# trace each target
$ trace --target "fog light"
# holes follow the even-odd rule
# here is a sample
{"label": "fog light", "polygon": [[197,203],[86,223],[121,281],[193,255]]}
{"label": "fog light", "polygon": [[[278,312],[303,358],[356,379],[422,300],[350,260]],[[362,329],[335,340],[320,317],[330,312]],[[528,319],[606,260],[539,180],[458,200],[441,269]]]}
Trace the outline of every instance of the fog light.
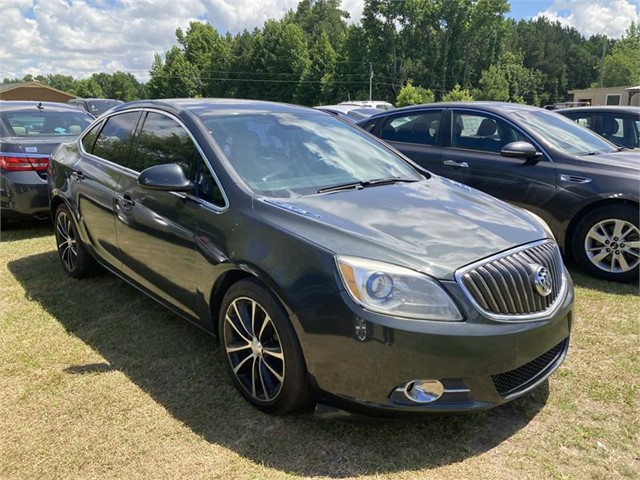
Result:
{"label": "fog light", "polygon": [[391,399],[397,401],[402,399],[406,402],[419,403],[421,404],[430,403],[440,398],[444,392],[444,388],[441,382],[437,380],[413,380],[397,387],[391,395]]}

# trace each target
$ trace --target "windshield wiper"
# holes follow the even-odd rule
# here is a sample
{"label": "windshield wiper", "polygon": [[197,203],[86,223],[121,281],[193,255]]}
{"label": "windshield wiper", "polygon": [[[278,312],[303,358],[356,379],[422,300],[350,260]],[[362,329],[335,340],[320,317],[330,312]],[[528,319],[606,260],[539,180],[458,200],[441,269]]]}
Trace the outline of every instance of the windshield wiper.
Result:
{"label": "windshield wiper", "polygon": [[362,183],[363,187],[390,184],[401,182],[411,183],[419,181],[418,179],[405,178],[399,177],[387,177],[383,178],[375,179],[363,182]]}
{"label": "windshield wiper", "polygon": [[322,188],[317,191],[317,193],[323,193],[347,190],[367,188],[367,187],[385,185],[400,182],[405,182],[410,183],[419,181],[418,179],[414,179],[398,177],[385,177],[383,178],[375,179],[366,181],[350,182]]}
{"label": "windshield wiper", "polygon": [[355,189],[359,189],[363,188],[363,182],[357,181],[359,182],[352,182],[334,185],[332,186],[320,188],[316,193],[322,193],[338,191]]}

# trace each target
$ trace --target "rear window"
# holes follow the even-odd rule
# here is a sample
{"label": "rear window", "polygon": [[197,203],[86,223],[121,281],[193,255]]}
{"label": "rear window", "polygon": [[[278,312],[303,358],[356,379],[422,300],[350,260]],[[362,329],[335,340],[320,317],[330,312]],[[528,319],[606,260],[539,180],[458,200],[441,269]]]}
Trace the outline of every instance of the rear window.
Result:
{"label": "rear window", "polygon": [[35,111],[9,111],[0,113],[0,117],[12,136],[18,137],[67,136],[77,136],[89,125],[92,119],[89,115],[79,111],[41,111],[36,109]]}

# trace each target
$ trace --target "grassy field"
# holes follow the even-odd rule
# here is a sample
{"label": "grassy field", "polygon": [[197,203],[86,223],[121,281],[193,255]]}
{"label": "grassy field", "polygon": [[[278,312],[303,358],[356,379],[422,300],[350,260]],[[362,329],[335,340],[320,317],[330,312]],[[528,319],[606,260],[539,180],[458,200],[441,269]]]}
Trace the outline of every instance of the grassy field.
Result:
{"label": "grassy field", "polygon": [[425,421],[368,425],[318,419],[310,413],[274,419],[253,409],[240,398],[226,377],[218,348],[213,339],[170,313],[111,274],[77,282],[63,275],[55,250],[51,227],[18,227],[2,234],[0,245],[0,479],[117,478],[211,478],[238,479],[321,478],[494,479],[547,478],[570,479],[640,478],[640,299],[637,285],[621,285],[593,280],[572,269],[577,289],[576,317],[571,348],[565,364],[539,389],[507,405],[481,414],[430,418]]}

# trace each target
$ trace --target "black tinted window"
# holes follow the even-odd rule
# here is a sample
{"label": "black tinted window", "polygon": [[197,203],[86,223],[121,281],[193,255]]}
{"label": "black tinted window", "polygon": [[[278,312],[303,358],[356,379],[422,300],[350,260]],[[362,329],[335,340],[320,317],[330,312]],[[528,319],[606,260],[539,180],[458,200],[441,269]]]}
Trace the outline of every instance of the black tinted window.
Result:
{"label": "black tinted window", "polygon": [[635,148],[639,146],[638,137],[639,133],[638,128],[640,124],[640,118],[610,113],[602,113],[601,118],[596,131],[606,139],[620,146],[631,148]]}
{"label": "black tinted window", "polygon": [[94,126],[91,130],[86,133],[82,139],[82,142],[84,150],[89,153],[92,153],[93,148],[97,137],[104,122],[100,122]]}
{"label": "black tinted window", "polygon": [[93,154],[124,166],[129,167],[129,154],[132,140],[140,114],[140,112],[130,112],[119,114],[108,118],[104,127],[100,133],[97,139],[93,150]]}
{"label": "black tinted window", "polygon": [[139,136],[136,152],[129,167],[139,172],[153,165],[175,163],[182,167],[186,175],[194,184],[195,188],[193,193],[197,196],[219,206],[223,206],[225,202],[219,187],[188,133],[177,121],[165,115],[154,113],[148,113]]}
{"label": "black tinted window", "polygon": [[389,122],[381,129],[380,138],[391,141],[413,143],[429,145],[435,145],[436,143],[441,114],[441,110],[432,111],[416,113],[416,112],[391,118]]}

